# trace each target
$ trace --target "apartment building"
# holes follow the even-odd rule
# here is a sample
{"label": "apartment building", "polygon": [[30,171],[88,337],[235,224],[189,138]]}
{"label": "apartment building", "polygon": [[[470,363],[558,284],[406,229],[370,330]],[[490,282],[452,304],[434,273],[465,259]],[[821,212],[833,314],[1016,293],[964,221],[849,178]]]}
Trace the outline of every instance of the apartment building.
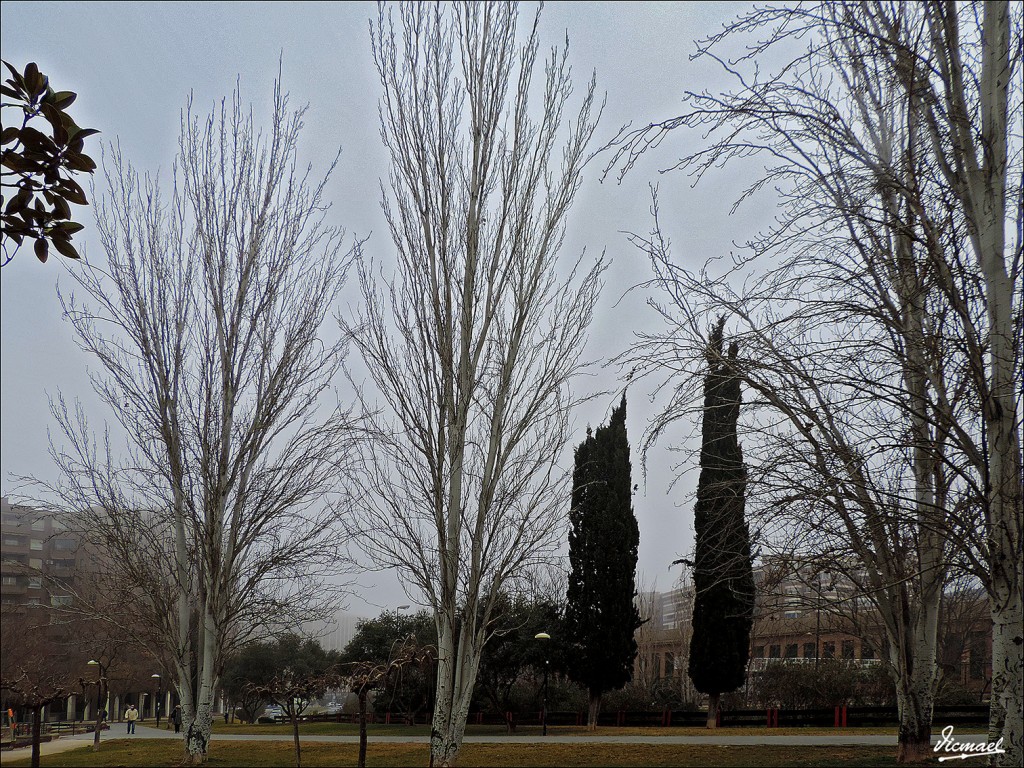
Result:
{"label": "apartment building", "polygon": [[[841,659],[863,667],[882,665],[885,640],[880,621],[869,601],[856,586],[856,570],[830,573],[799,565],[776,563],[757,567],[754,572],[757,595],[751,639],[749,672],[756,672],[773,663],[812,664],[819,659]],[[984,595],[977,585],[949,591],[943,605],[937,662],[946,680],[955,681],[983,701],[991,681],[991,630]],[[684,584],[671,591],[643,593],[636,599],[644,624],[637,632],[638,655],[634,667],[634,680],[647,681],[686,675],[692,617],[693,585]]]}

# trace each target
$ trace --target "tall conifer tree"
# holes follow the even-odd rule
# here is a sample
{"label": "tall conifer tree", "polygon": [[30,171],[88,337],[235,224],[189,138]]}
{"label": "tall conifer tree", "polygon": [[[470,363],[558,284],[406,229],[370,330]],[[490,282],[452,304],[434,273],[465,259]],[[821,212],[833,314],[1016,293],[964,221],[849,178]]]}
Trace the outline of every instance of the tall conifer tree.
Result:
{"label": "tall conifer tree", "polygon": [[588,688],[590,699],[588,727],[595,730],[602,695],[605,691],[620,688],[631,679],[637,648],[633,632],[641,624],[635,602],[635,572],[638,553],[639,531],[631,502],[632,484],[626,423],[626,400],[624,394],[620,404],[613,412],[607,425],[588,436],[576,449],[569,540],[570,574],[568,587],[566,620],[572,678]]}
{"label": "tall conifer tree", "polygon": [[708,728],[716,727],[720,694],[735,690],[743,685],[749,654],[749,642],[755,596],[749,533],[744,514],[746,473],[737,436],[737,426],[741,397],[739,380],[733,371],[738,349],[735,341],[730,345],[727,359],[723,357],[723,319],[711,331],[707,352],[708,370],[705,378],[700,473],[695,510],[694,610],[688,672],[697,690],[709,695]]}

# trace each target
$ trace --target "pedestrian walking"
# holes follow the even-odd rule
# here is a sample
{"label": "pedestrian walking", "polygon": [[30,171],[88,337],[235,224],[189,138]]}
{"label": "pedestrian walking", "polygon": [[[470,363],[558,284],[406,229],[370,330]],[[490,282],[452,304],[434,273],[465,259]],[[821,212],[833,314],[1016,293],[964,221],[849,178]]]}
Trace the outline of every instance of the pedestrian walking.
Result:
{"label": "pedestrian walking", "polygon": [[180,705],[176,705],[171,715],[171,719],[174,726],[174,732],[179,734],[182,721],[182,716],[181,709]]}
{"label": "pedestrian walking", "polygon": [[135,734],[135,730],[136,722],[139,717],[139,713],[135,706],[132,704],[129,706],[125,716],[127,723],[127,734]]}

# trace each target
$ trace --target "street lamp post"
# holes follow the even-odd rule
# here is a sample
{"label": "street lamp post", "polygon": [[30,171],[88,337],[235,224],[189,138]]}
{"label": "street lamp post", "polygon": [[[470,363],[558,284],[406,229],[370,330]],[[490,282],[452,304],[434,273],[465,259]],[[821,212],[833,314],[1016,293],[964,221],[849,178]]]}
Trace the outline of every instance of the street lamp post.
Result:
{"label": "street lamp post", "polygon": [[105,694],[106,672],[103,664],[96,660],[88,660],[87,665],[97,667],[97,679],[96,683],[97,687],[96,714],[93,744],[93,750],[98,752],[99,746],[100,738],[104,717],[104,711],[101,703],[106,699]]}
{"label": "street lamp post", "polygon": [[[549,661],[545,652],[543,686],[542,711],[542,735],[547,736],[547,709],[548,687],[548,671]],[[540,632],[535,635],[535,639],[544,640],[551,640],[550,635],[545,632]]]}
{"label": "street lamp post", "polygon": [[156,727],[158,729],[160,728],[161,704],[162,691],[161,686],[161,676],[158,674],[154,674],[150,677],[155,680],[157,688],[156,692],[154,708],[155,709]]}

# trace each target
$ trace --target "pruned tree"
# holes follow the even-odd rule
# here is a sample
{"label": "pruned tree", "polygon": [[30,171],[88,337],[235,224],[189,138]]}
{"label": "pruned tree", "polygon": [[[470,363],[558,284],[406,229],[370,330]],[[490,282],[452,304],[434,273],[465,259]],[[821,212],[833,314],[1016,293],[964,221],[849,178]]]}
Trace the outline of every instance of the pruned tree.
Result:
{"label": "pruned tree", "polygon": [[[975,179],[988,211],[985,226],[1012,232],[1009,199],[1020,198],[1020,165],[1007,160],[1008,121],[1021,97],[1012,73],[1018,68],[1020,15],[1001,3],[906,7],[883,3],[834,3],[754,10],[699,47],[706,56],[744,32],[759,39],[730,69],[739,84],[732,94],[687,94],[691,111],[633,133],[622,148],[625,167],[679,126],[702,127],[711,138],[708,146],[678,163],[700,175],[719,164],[761,151],[773,159],[746,194],[772,186],[781,194],[781,224],[749,244],[755,256],[788,254],[785,262],[738,290],[729,280],[677,269],[661,257],[659,279],[672,298],[674,330],[693,325],[702,312],[727,310],[743,324],[744,380],[783,420],[761,424],[781,460],[755,478],[795,511],[790,519],[804,535],[788,538],[826,557],[853,550],[859,561],[859,581],[884,617],[901,711],[900,760],[916,760],[929,754],[930,721],[936,680],[935,649],[939,605],[950,557],[963,558],[985,582],[993,598],[994,623],[1019,628],[1019,522],[1003,504],[1020,492],[1019,405],[996,399],[994,381],[1020,380],[1021,249],[988,232],[984,255],[953,172]],[[992,709],[992,739],[1020,745],[1020,673],[1003,676]],[[774,75],[740,72],[754,57],[803,35],[808,47]],[[1020,664],[1020,632],[1004,632],[1004,670]],[[664,256],[667,243],[657,232],[642,245]],[[991,480],[1009,467],[1015,479],[1009,486]],[[1020,746],[1011,746],[1001,760],[1020,762]],[[997,297],[1004,309],[988,308]]]}
{"label": "pruned tree", "polygon": [[732,342],[726,355],[723,338],[724,316],[710,331],[706,352],[707,372],[704,378],[700,472],[694,517],[695,551],[693,566],[694,601],[688,671],[696,689],[709,697],[707,728],[716,728],[720,695],[740,688],[745,682],[755,598],[750,537],[745,515],[747,474],[738,440],[737,429],[741,402],[740,379],[734,367],[738,352],[737,342]]}
{"label": "pruned tree", "polygon": [[245,693],[253,698],[269,700],[281,707],[292,726],[296,768],[301,768],[301,748],[299,734],[299,718],[311,701],[323,695],[326,690],[342,685],[334,654],[326,652],[315,639],[305,639],[294,633],[288,633],[277,638],[275,642],[262,644],[252,649],[257,657],[264,656],[272,660],[272,671],[269,677],[259,681],[252,681],[244,686]]}
{"label": "pruned tree", "polygon": [[[355,633],[341,653],[341,663],[371,662],[386,665],[392,658],[396,647],[409,643],[412,637],[420,647],[436,646],[436,630],[432,615],[424,609],[412,615],[401,614],[396,611],[385,611],[375,618],[359,620]],[[376,687],[375,708],[384,706],[390,711],[403,711],[412,725],[418,713],[430,711],[434,669],[421,669],[417,667],[408,667],[399,675],[387,677]]]}
{"label": "pruned tree", "polygon": [[535,566],[549,558],[561,536],[560,507],[565,478],[556,463],[569,439],[568,416],[576,400],[569,385],[582,368],[580,357],[599,288],[602,262],[583,270],[580,260],[560,272],[556,261],[568,212],[578,190],[596,120],[592,81],[573,120],[565,115],[572,89],[567,49],[552,50],[539,84],[533,83],[539,47],[538,15],[521,49],[516,42],[518,7],[514,4],[469,4],[447,7],[410,3],[380,14],[370,36],[383,91],[380,103],[381,134],[392,161],[383,204],[398,258],[394,281],[380,281],[371,262],[359,264],[365,309],[347,323],[372,381],[390,407],[377,421],[379,437],[362,468],[363,490],[352,530],[376,565],[394,567],[434,614],[438,643],[437,692],[430,745],[433,765],[453,765],[457,759],[481,654],[499,595],[513,594]]}
{"label": "pruned tree", "polygon": [[142,626],[172,669],[182,704],[187,760],[203,762],[209,741],[214,694],[227,654],[247,641],[318,616],[338,592],[329,580],[344,566],[326,502],[343,477],[357,425],[346,408],[326,402],[344,350],[344,340],[326,341],[319,331],[337,296],[353,252],[345,250],[342,231],[325,225],[324,184],[296,165],[303,110],[292,110],[277,84],[268,131],[262,132],[237,93],[204,119],[184,111],[170,198],[154,178],[144,180],[113,150],[107,189],[96,216],[106,264],[87,262],[73,276],[78,293],[61,299],[81,346],[98,361],[92,385],[110,409],[127,447],[118,453],[110,433],[96,441],[82,409],[57,400],[52,406],[64,443],[51,449],[63,479],[47,488],[86,541],[104,551],[110,570],[98,577],[107,593],[119,596],[119,612],[105,617],[118,625]]}
{"label": "pruned tree", "polygon": [[[21,73],[7,61],[2,61],[12,75],[0,88],[4,98],[2,104],[3,126],[1,142],[4,146],[0,160],[3,191],[0,200],[2,210],[2,254],[0,266],[7,266],[26,239],[34,240],[34,253],[42,263],[47,260],[51,244],[60,254],[78,260],[79,254],[71,242],[74,234],[82,229],[82,225],[72,220],[70,204],[84,205],[88,202],[84,192],[73,176],[79,173],[92,173],[97,165],[84,151],[85,139],[99,131],[79,127],[66,110],[77,98],[72,91],[54,91],[47,76],[31,61]],[[40,126],[39,117],[49,123],[45,133],[30,123]]]}
{"label": "pruned tree", "polygon": [[385,688],[397,677],[401,676],[407,669],[428,667],[436,658],[436,647],[428,645],[421,645],[414,634],[394,642],[386,659],[367,659],[348,663],[347,677],[352,691],[357,694],[359,710],[359,748],[357,765],[361,768],[366,766],[368,697],[371,692]]}
{"label": "pruned tree", "polygon": [[637,651],[635,633],[641,622],[635,601],[639,530],[632,504],[633,489],[629,445],[626,429],[626,401],[624,392],[620,404],[613,410],[608,423],[592,434],[588,427],[587,438],[576,448],[569,536],[570,571],[566,602],[566,645],[571,648],[570,676],[589,690],[588,730],[596,730],[603,692],[620,688],[631,680]]}

